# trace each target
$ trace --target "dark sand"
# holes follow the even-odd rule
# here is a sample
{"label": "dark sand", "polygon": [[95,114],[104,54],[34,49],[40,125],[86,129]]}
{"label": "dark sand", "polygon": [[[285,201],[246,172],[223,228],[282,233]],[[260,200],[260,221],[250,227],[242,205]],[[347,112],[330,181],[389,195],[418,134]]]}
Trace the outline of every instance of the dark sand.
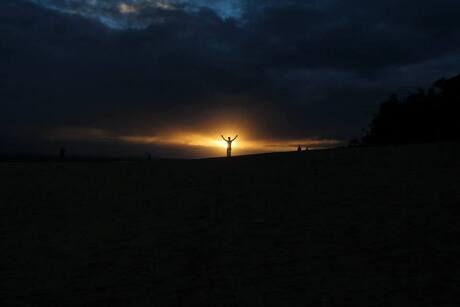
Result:
{"label": "dark sand", "polygon": [[0,224],[1,247],[0,278],[0,306],[460,306],[460,144],[432,144],[384,148],[346,149],[195,161],[162,161],[95,163],[74,162],[64,163],[1,163]]}

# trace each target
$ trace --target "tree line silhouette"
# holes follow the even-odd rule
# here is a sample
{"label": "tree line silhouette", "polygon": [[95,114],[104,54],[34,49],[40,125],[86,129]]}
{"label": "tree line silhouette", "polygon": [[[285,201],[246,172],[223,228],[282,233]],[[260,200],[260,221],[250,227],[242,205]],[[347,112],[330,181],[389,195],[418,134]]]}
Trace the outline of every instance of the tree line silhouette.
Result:
{"label": "tree line silhouette", "polygon": [[381,104],[378,112],[374,117],[365,136],[359,141],[352,141],[351,145],[373,146],[446,141],[460,141],[460,75],[449,79],[441,79],[437,81],[427,90],[421,89],[402,98],[395,95],[393,95]]}

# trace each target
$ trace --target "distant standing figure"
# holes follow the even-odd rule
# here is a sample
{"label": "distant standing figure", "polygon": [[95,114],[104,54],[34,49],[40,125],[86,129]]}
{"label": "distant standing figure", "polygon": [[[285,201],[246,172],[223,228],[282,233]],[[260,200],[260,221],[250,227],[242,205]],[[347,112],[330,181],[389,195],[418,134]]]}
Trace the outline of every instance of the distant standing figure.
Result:
{"label": "distant standing figure", "polygon": [[232,142],[237,139],[238,135],[235,136],[235,138],[231,139],[229,136],[228,139],[224,139],[226,138],[222,135],[221,134],[222,139],[227,142],[227,157],[229,158],[231,157],[232,147]]}
{"label": "distant standing figure", "polygon": [[60,159],[63,160],[65,159],[66,153],[67,152],[65,148],[63,147],[61,147],[59,153]]}
{"label": "distant standing figure", "polygon": [[302,147],[299,145],[297,149],[298,152],[301,152],[302,151]]}

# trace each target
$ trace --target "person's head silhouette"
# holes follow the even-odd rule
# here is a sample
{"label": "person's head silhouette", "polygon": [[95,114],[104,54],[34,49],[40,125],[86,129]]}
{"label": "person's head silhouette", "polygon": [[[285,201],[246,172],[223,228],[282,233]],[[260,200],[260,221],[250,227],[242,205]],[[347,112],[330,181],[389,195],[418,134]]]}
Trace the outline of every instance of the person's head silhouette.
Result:
{"label": "person's head silhouette", "polygon": [[228,141],[231,141],[231,139],[232,138],[228,137]]}

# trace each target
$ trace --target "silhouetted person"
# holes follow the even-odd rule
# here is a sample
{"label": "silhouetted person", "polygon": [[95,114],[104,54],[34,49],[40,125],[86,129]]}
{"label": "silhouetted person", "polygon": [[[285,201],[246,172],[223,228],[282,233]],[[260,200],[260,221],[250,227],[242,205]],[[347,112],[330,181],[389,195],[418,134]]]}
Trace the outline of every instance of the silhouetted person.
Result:
{"label": "silhouetted person", "polygon": [[61,147],[59,153],[59,155],[61,160],[65,160],[67,150],[63,147]]}
{"label": "silhouetted person", "polygon": [[302,147],[299,145],[297,149],[298,152],[301,152],[302,151]]}
{"label": "silhouetted person", "polygon": [[231,157],[232,147],[232,142],[237,139],[238,135],[235,136],[235,138],[231,139],[229,136],[228,139],[224,139],[226,138],[222,135],[221,134],[222,139],[227,142],[227,157],[229,158]]}

